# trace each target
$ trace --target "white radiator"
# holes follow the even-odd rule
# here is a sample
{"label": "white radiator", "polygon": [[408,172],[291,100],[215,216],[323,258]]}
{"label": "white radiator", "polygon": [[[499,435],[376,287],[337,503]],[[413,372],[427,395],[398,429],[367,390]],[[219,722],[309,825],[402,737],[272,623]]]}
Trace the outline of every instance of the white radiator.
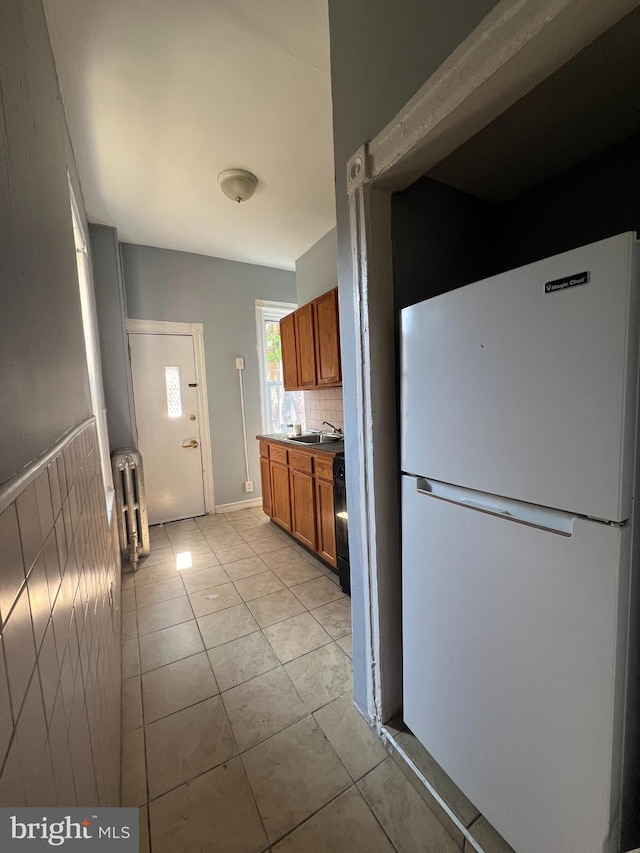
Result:
{"label": "white radiator", "polygon": [[138,450],[131,448],[120,448],[111,454],[113,478],[115,493],[115,507],[117,515],[119,541],[122,559],[130,561],[132,570],[137,571],[139,558],[148,555],[150,550],[149,531],[142,459]]}

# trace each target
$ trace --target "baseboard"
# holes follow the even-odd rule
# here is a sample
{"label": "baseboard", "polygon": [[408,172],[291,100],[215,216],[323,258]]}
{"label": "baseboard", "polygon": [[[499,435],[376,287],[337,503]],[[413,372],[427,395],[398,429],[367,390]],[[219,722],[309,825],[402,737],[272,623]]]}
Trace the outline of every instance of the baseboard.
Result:
{"label": "baseboard", "polygon": [[225,513],[237,511],[245,509],[260,507],[262,506],[262,498],[255,498],[252,499],[219,505],[216,506],[215,511],[217,513]]}

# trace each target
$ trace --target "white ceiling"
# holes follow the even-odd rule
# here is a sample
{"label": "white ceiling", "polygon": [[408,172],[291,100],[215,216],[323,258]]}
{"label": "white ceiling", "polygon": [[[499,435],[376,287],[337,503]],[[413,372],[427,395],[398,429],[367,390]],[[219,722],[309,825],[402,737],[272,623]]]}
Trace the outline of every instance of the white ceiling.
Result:
{"label": "white ceiling", "polygon": [[[182,250],[287,269],[335,224],[334,187],[327,0],[44,0],[60,85],[90,222],[115,225],[122,241]],[[218,172],[233,167],[248,169],[257,175],[260,184],[252,200],[239,205],[224,197],[217,184]]]}

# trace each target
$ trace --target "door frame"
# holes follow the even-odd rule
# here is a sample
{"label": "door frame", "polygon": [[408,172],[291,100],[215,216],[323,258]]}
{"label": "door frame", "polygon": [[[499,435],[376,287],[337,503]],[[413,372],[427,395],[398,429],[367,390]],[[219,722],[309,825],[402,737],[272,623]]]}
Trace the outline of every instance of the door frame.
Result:
{"label": "door frame", "polygon": [[346,332],[354,337],[341,348],[354,350],[354,395],[345,401],[350,485],[349,513],[357,520],[351,542],[352,565],[361,565],[361,576],[357,579],[364,602],[362,625],[354,624],[354,661],[365,676],[364,695],[356,694],[355,703],[381,733],[389,735],[384,725],[402,706],[401,554],[396,411],[387,401],[396,399],[391,212],[391,194],[406,188],[478,132],[639,4],[638,0],[518,0],[499,0],[471,34],[459,45],[388,124],[372,140],[361,145],[345,164],[350,215],[351,269],[341,270],[340,300],[351,301],[355,327]]}
{"label": "door frame", "polygon": [[[200,436],[205,514],[215,514],[216,510],[215,499],[207,386],[204,341],[204,328],[202,323],[192,323],[134,319],[126,319],[126,329],[128,337],[132,334],[175,335],[192,337],[193,342],[195,366],[198,383],[197,403],[200,428]],[[137,423],[136,425],[136,442],[137,440]]]}

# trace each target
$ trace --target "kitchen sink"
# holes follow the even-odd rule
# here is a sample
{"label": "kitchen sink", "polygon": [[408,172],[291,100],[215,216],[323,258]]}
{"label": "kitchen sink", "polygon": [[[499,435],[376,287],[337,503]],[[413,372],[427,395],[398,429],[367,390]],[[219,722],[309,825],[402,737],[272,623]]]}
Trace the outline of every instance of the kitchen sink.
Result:
{"label": "kitchen sink", "polygon": [[305,435],[288,437],[288,440],[294,441],[306,444],[313,444],[326,443],[338,441],[343,439],[343,437],[338,435],[326,434],[321,433],[319,434],[309,434]]}

